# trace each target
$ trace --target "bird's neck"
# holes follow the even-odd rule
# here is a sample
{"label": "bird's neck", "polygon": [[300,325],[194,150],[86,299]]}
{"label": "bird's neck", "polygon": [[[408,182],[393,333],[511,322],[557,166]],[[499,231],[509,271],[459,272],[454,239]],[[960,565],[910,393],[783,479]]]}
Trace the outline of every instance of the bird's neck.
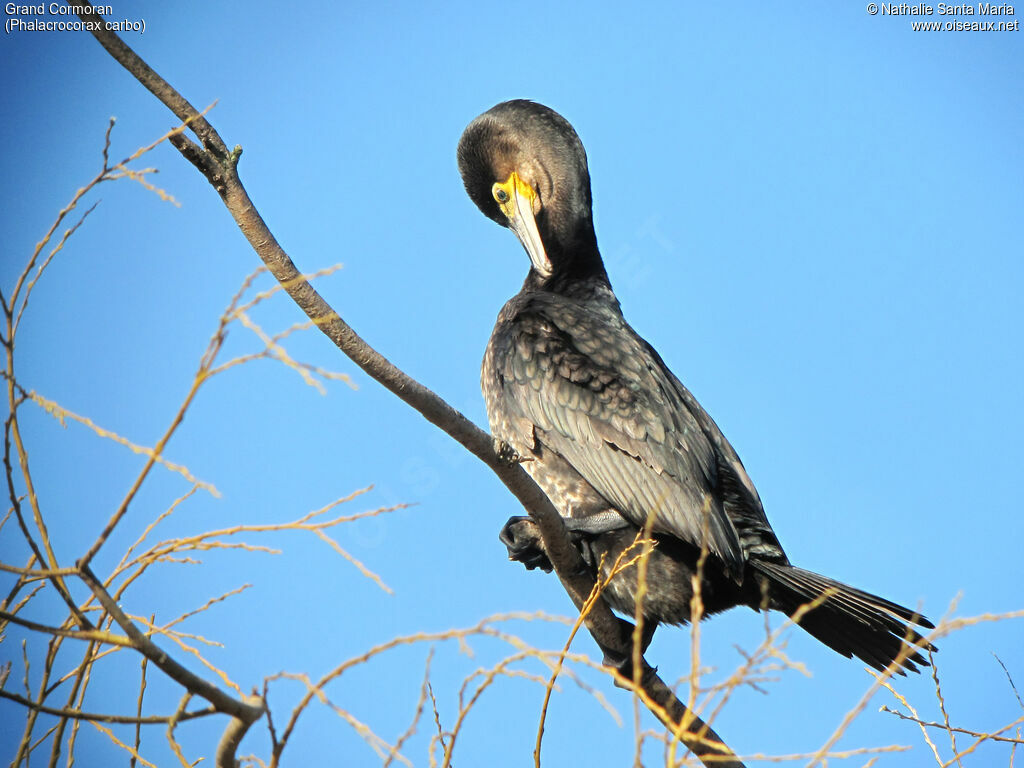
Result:
{"label": "bird's neck", "polygon": [[577,299],[588,300],[609,300],[617,304],[600,254],[592,227],[586,231],[578,233],[569,246],[564,248],[554,240],[548,248],[548,256],[554,270],[549,277],[543,278],[532,268],[524,284],[524,289],[554,293]]}

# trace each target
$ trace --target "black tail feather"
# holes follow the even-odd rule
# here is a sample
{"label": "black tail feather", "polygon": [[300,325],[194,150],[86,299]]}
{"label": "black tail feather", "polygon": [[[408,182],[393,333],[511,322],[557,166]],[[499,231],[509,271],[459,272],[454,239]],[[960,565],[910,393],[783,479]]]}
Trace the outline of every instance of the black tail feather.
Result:
{"label": "black tail feather", "polygon": [[821,642],[848,658],[855,656],[876,669],[883,670],[907,649],[900,666],[911,671],[917,671],[917,665],[928,666],[928,660],[916,649],[907,648],[908,644],[929,651],[937,650],[909,625],[933,629],[933,624],[922,616],[902,606],[812,572],[787,565],[751,559],[748,563],[767,580],[767,593],[770,607],[792,616],[803,606],[820,600],[820,605],[806,612],[798,622],[801,627]]}

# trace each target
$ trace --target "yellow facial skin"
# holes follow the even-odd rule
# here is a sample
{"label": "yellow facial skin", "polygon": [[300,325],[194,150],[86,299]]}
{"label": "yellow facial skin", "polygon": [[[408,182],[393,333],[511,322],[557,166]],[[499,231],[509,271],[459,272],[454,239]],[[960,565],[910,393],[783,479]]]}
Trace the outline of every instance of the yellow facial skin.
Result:
{"label": "yellow facial skin", "polygon": [[528,253],[534,268],[541,277],[547,279],[552,273],[552,265],[548,258],[537,227],[535,215],[539,212],[540,202],[536,191],[514,171],[505,182],[496,182],[492,187],[492,194],[500,209],[508,220],[509,225]]}
{"label": "yellow facial skin", "polygon": [[492,188],[492,193],[499,206],[508,219],[512,220],[516,214],[515,201],[517,196],[521,199],[529,202],[529,209],[532,214],[534,207],[538,201],[537,193],[531,186],[521,179],[517,172],[513,171],[504,183],[495,183]]}

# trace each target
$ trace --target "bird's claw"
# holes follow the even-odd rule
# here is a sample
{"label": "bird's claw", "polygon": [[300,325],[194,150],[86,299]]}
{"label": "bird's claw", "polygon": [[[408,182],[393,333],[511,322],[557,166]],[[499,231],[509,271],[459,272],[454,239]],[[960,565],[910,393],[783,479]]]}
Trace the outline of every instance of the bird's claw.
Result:
{"label": "bird's claw", "polygon": [[494,438],[494,450],[497,457],[501,462],[510,466],[527,462],[534,461],[534,457],[525,457],[520,454],[508,443],[498,438]]}

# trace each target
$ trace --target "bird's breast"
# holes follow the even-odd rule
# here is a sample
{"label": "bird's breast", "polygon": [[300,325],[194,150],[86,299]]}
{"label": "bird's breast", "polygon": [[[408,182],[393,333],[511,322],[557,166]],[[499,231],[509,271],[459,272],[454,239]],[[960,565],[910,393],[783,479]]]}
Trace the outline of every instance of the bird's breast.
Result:
{"label": "bird's breast", "polygon": [[523,337],[517,330],[514,316],[503,310],[486,349],[481,370],[481,386],[492,435],[510,446],[523,460],[523,467],[564,517],[584,517],[608,510],[610,505],[580,474],[568,461],[545,445],[543,428],[524,415],[513,392],[506,384],[504,372],[512,365],[523,367],[533,363],[536,369],[529,371],[524,367],[521,374],[530,374],[527,380],[541,381],[546,373],[537,367],[537,357],[523,347]]}

